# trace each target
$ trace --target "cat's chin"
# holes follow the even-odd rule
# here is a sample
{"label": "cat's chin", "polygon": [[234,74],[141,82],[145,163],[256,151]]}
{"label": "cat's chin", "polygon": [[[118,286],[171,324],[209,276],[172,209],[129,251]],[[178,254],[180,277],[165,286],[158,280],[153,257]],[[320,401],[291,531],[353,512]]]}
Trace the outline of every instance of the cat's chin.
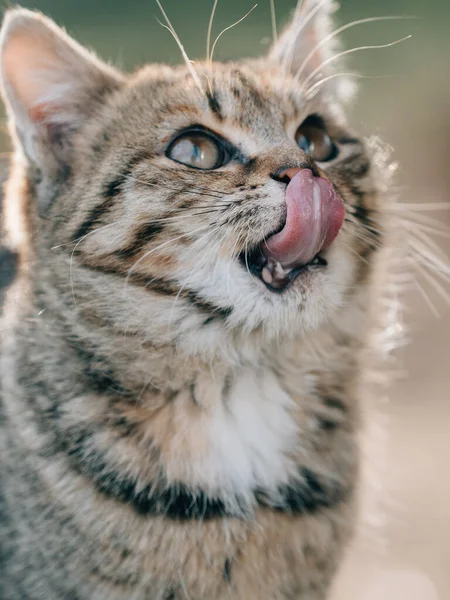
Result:
{"label": "cat's chin", "polygon": [[297,279],[303,277],[312,272],[326,268],[328,264],[320,252],[309,263],[285,267],[279,262],[264,255],[259,248],[248,253],[242,254],[240,260],[243,265],[252,275],[260,280],[268,290],[274,293],[282,293],[292,286]]}

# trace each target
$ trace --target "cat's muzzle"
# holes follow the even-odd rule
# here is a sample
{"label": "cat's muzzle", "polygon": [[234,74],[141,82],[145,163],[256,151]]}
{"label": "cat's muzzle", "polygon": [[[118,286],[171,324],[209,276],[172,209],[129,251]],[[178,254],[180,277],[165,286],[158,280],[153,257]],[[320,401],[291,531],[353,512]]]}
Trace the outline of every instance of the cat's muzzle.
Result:
{"label": "cat's muzzle", "polygon": [[326,267],[327,263],[321,254],[332,244],[341,229],[345,215],[345,206],[329,180],[322,177],[315,177],[310,169],[303,169],[292,178],[286,189],[286,220],[281,230],[269,236],[249,252],[242,254],[241,260],[251,273],[255,275],[272,291],[283,292],[299,275],[307,270]]}

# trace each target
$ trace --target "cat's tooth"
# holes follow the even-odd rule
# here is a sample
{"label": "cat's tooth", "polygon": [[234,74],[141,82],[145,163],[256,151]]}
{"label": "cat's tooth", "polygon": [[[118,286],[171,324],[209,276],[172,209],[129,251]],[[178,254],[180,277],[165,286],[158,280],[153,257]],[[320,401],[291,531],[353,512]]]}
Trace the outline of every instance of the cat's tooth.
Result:
{"label": "cat's tooth", "polygon": [[271,271],[266,267],[265,267],[262,269],[261,276],[263,280],[266,284],[271,285],[273,280],[273,277]]}

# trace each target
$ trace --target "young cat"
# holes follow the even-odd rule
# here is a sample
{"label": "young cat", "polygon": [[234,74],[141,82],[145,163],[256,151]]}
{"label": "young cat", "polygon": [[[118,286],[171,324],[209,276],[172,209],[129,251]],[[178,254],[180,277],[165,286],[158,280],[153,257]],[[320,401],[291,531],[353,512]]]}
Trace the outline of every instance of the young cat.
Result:
{"label": "young cat", "polygon": [[15,147],[4,210],[5,236],[19,251],[19,272],[5,302],[1,344],[1,599],[213,600],[324,600],[355,523],[358,470],[357,437],[362,384],[369,370],[367,355],[378,316],[379,275],[387,271],[386,167],[376,146],[350,132],[343,112],[348,89],[334,72],[334,37],[330,35],[332,3],[311,1],[298,8],[290,25],[265,58],[224,64],[207,61],[175,68],[152,64],[129,76],[99,61],[44,16],[21,9],[8,11],[3,24],[0,57],[3,92]]}

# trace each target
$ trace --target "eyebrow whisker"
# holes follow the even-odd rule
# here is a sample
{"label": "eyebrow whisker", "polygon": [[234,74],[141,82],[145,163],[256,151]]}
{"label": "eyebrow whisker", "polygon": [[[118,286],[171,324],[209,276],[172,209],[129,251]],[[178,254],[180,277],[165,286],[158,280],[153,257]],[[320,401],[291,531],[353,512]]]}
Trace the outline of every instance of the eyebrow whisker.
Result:
{"label": "eyebrow whisker", "polygon": [[[220,198],[225,195],[232,195],[232,192],[227,192],[213,189],[205,188],[207,187],[193,188],[192,190],[186,189],[182,187],[175,187],[164,184],[164,187],[173,191],[179,191],[183,193],[192,193],[218,198]],[[123,177],[141,184],[151,187],[159,187],[160,184],[143,180],[133,175],[124,174]],[[203,190],[211,190],[209,191],[201,191]]]}

